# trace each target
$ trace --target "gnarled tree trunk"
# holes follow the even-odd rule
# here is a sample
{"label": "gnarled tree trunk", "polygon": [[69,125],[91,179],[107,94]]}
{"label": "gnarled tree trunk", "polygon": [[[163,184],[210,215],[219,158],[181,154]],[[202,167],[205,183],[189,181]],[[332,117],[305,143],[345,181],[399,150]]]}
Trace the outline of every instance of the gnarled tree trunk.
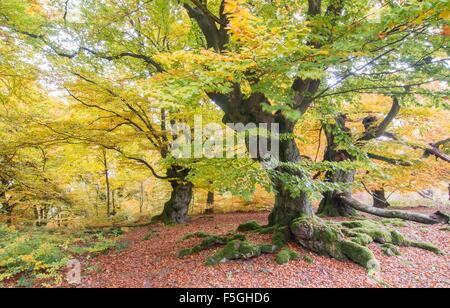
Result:
{"label": "gnarled tree trunk", "polygon": [[[306,193],[302,192],[297,196],[293,195],[291,191],[283,180],[275,176],[276,177],[272,177],[272,182],[276,192],[274,207],[269,217],[269,225],[288,225],[293,220],[302,215],[313,216],[313,212],[311,203]],[[280,163],[300,163],[302,159],[300,152],[296,143],[293,139],[280,141]],[[301,178],[306,176],[299,171],[291,168],[285,167],[281,165],[274,170],[278,172]],[[294,128],[293,125],[287,125],[284,121],[279,119],[280,123],[280,133],[292,133]]]}
{"label": "gnarled tree trunk", "polygon": [[387,200],[384,188],[380,188],[382,189],[377,189],[372,191],[373,201],[373,205],[375,208],[379,208],[384,209],[391,207],[390,206],[389,202]]}
{"label": "gnarled tree trunk", "polygon": [[[355,210],[344,203],[338,197],[343,194],[350,196],[352,191],[351,186],[354,181],[355,175],[355,170],[338,170],[336,171],[329,171],[326,175],[326,179],[328,182],[345,184],[349,187],[344,191],[337,191],[337,190],[324,193],[323,198],[319,206],[318,214],[320,215],[332,217],[337,217],[341,216],[346,217],[354,216],[356,214]],[[343,115],[339,115],[336,119],[336,124],[329,127],[325,127],[325,132],[327,139],[327,146],[324,157],[324,161],[337,162],[350,160],[354,159],[345,151],[339,149],[339,145],[336,141],[336,132],[344,133],[348,133],[348,129],[345,126],[346,117]]]}
{"label": "gnarled tree trunk", "polygon": [[176,167],[172,167],[168,172],[168,176],[173,179],[170,183],[172,187],[171,197],[166,203],[163,210],[161,217],[165,224],[169,224],[184,223],[188,220],[189,207],[191,203],[193,195],[193,189],[194,185],[190,182],[185,180],[188,174],[188,170],[180,170]]}

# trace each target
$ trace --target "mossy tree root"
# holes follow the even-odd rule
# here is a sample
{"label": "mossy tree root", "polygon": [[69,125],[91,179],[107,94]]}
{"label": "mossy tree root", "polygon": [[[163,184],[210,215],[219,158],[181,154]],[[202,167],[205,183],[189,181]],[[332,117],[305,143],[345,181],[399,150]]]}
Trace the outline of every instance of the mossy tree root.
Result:
{"label": "mossy tree root", "polygon": [[211,235],[201,232],[197,232],[199,233],[189,234],[184,237],[183,240],[187,240],[193,238],[201,238],[202,242],[194,247],[190,248],[183,249],[177,253],[179,258],[187,257],[187,256],[198,253],[202,251],[207,250],[215,246],[222,245],[226,245],[230,242],[235,241],[245,241],[245,236],[241,234],[230,235],[224,236],[215,235]]}
{"label": "mossy tree root", "polygon": [[374,242],[384,245],[388,245],[392,252],[398,253],[393,247],[414,247],[430,251],[437,254],[444,254],[440,249],[428,243],[423,243],[411,241],[407,239],[399,232],[374,221],[365,220],[337,223],[325,221],[317,217],[300,217],[292,222],[290,229],[296,242],[302,246],[319,254],[324,255],[340,260],[350,260],[364,267],[370,271],[379,269],[380,266],[373,253],[367,246]]}

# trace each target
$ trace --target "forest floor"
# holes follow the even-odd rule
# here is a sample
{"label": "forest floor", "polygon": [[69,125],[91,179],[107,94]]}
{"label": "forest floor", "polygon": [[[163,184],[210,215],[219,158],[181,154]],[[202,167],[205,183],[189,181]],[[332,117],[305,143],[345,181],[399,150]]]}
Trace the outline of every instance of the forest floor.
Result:
{"label": "forest floor", "polygon": [[[236,229],[239,224],[253,219],[266,224],[268,213],[230,213],[195,217],[190,224],[167,227],[158,225],[147,228],[132,229],[122,239],[124,249],[120,251],[115,250],[92,259],[83,261],[83,281],[79,287],[127,287],[145,288],[162,287],[201,288],[218,287],[222,288],[297,287],[380,287],[368,277],[365,269],[351,262],[342,262],[314,254],[294,244],[290,247],[299,252],[302,257],[309,256],[315,261],[311,264],[303,259],[281,266],[275,262],[275,255],[265,255],[251,260],[232,262],[215,266],[205,266],[205,259],[214,253],[212,249],[183,259],[177,258],[177,252],[181,249],[191,247],[199,243],[198,239],[181,241],[186,234],[199,231],[215,234],[223,234]],[[401,248],[401,257],[386,257],[377,245],[371,245],[382,267],[381,279],[391,287],[450,287],[450,244],[448,230],[444,231],[443,226],[426,226],[408,222],[406,227],[397,228],[410,238],[430,242],[438,246],[445,252],[447,256],[439,256],[429,252],[412,248]],[[248,239],[260,243],[270,243],[271,236],[248,233]],[[429,208],[418,211],[430,212]]]}

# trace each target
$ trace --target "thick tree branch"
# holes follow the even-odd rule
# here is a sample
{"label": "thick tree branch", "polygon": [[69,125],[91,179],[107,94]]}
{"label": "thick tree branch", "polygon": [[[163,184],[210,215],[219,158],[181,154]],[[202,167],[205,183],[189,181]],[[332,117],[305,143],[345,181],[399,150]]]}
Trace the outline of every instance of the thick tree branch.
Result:
{"label": "thick tree branch", "polygon": [[401,108],[399,102],[398,103],[398,98],[394,97],[393,100],[393,104],[390,111],[385,118],[377,127],[373,128],[369,128],[366,132],[363,137],[358,140],[360,141],[367,141],[381,137],[386,131],[386,130],[391,123],[399,113]]}
{"label": "thick tree branch", "polygon": [[439,150],[439,147],[446,144],[450,142],[450,137],[449,139],[443,140],[436,143],[431,143],[429,148],[427,148],[425,149],[423,157],[426,158],[428,158],[430,156],[434,156],[438,159],[440,159],[448,163],[450,163],[450,156],[447,155]]}
{"label": "thick tree branch", "polygon": [[400,159],[397,159],[384,156],[376,154],[370,153],[368,153],[368,157],[371,159],[372,159],[385,162],[393,165],[397,165],[401,166],[410,167],[414,165],[411,162]]}
{"label": "thick tree branch", "polygon": [[437,213],[433,215],[429,216],[417,213],[402,211],[385,210],[373,207],[363,204],[357,200],[347,195],[340,195],[339,198],[342,202],[351,207],[359,211],[373,215],[385,218],[397,218],[409,221],[413,221],[419,223],[433,225],[433,224],[448,223],[448,218],[446,219],[441,215]]}

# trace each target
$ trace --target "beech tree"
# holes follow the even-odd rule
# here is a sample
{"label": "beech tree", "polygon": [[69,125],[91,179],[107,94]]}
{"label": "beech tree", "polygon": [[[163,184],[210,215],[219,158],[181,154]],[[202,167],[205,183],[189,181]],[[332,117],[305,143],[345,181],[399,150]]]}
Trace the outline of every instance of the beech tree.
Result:
{"label": "beech tree", "polygon": [[[224,124],[243,123],[279,124],[280,133],[276,141],[280,146],[279,158],[262,154],[257,157],[276,196],[269,224],[281,240],[274,245],[279,249],[290,239],[313,251],[340,259],[350,259],[370,269],[376,268],[375,256],[366,246],[372,242],[417,247],[439,252],[436,248],[407,240],[396,231],[386,230],[373,221],[336,224],[319,219],[313,211],[312,196],[324,195],[321,212],[345,215],[354,210],[369,211],[351,197],[351,185],[358,170],[375,170],[370,160],[401,162],[388,156],[369,152],[364,146],[389,133],[388,129],[402,107],[410,103],[437,110],[448,108],[448,35],[443,29],[448,26],[448,2],[440,0],[416,1],[392,1],[364,0],[349,2],[341,0],[276,1],[214,0],[97,1],[86,0],[75,4],[65,1],[55,1],[56,5],[44,5],[30,13],[28,1],[8,0],[0,8],[2,25],[9,31],[45,53],[62,75],[69,97],[85,107],[97,109],[102,135],[89,135],[88,140],[104,138],[100,144],[148,167],[155,177],[170,180],[174,192],[163,214],[170,221],[181,222],[185,220],[192,189],[193,166],[204,161],[176,161],[168,154],[167,121],[189,122],[185,111],[199,112],[212,104],[218,107]],[[356,105],[361,94],[377,94],[392,97],[391,110],[383,112],[382,120],[366,118],[364,130],[358,137],[351,134],[346,125],[345,105]],[[297,141],[296,128],[308,124],[307,117],[313,113],[323,124],[327,142],[325,161],[316,163],[305,158]],[[143,140],[165,160],[172,163],[164,176],[158,175],[142,154],[133,155],[133,144],[124,149],[124,136],[132,137],[141,147]],[[422,149],[428,155],[447,157],[440,152],[438,143]],[[219,254],[210,263],[237,257],[249,258],[249,253],[227,255]],[[429,89],[431,83],[443,83],[440,89]],[[325,178],[311,176],[318,172],[325,173]],[[258,249],[251,250],[251,256],[258,256]],[[399,216],[392,212],[383,212],[391,217]]]}

